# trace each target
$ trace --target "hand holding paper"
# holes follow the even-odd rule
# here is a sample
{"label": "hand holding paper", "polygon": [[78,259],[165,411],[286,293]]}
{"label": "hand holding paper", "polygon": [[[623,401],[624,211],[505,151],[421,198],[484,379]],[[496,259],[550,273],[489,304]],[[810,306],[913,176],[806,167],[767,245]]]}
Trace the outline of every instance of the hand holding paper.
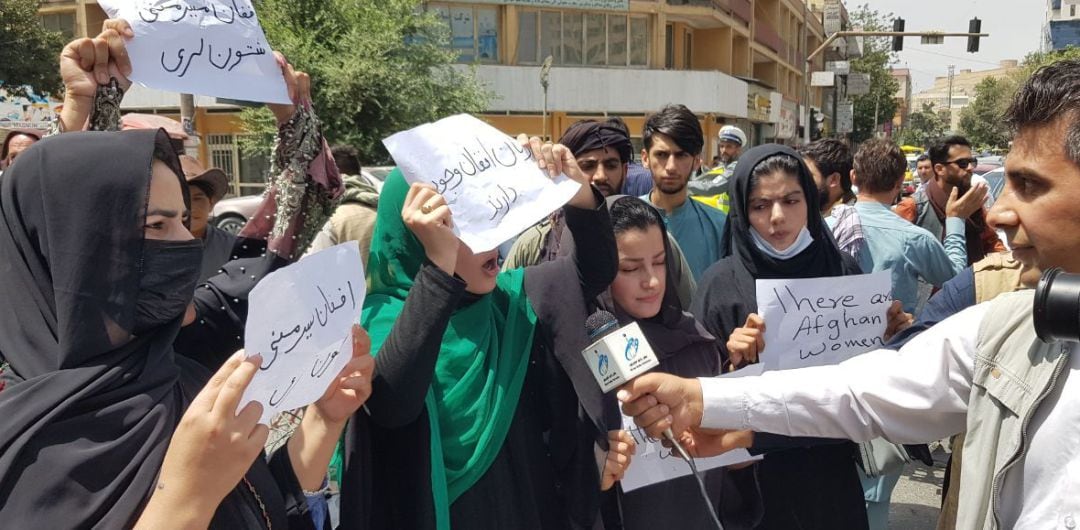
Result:
{"label": "hand holding paper", "polygon": [[528,137],[524,134],[519,134],[518,139],[519,143],[530,148],[534,157],[537,161],[539,168],[547,171],[550,179],[556,179],[563,175],[580,184],[581,188],[568,203],[571,206],[589,209],[596,208],[597,204],[591,189],[590,178],[582,172],[571,150],[562,144],[553,144],[549,142],[543,142],[538,136]]}
{"label": "hand holding paper", "polygon": [[322,398],[315,402],[313,406],[318,409],[322,418],[332,423],[343,424],[364,404],[371,393],[371,385],[375,367],[374,358],[370,355],[371,341],[365,330],[358,323],[352,326],[352,358],[330,383]]}
{"label": "hand holding paper", "polygon": [[[551,179],[538,166],[533,150],[478,119],[468,115],[457,115],[392,135],[383,141],[409,183],[428,183],[445,199],[453,215],[453,231],[474,254],[490,250],[539,221],[575,196],[582,185],[563,176]],[[576,162],[560,149],[548,147],[550,158],[544,155],[544,145],[535,145],[547,164],[551,163],[574,173]]]}

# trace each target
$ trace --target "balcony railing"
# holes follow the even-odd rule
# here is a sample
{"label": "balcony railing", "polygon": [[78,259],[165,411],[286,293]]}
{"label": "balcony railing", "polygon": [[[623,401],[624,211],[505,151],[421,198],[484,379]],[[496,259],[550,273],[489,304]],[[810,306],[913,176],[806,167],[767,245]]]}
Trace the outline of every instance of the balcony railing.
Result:
{"label": "balcony railing", "polygon": [[748,25],[752,19],[753,8],[750,0],[667,0],[668,5],[685,6],[709,7],[730,15],[742,21]]}
{"label": "balcony railing", "polygon": [[759,18],[755,26],[754,37],[755,41],[769,48],[778,54],[784,54],[786,51],[786,44],[775,29]]}

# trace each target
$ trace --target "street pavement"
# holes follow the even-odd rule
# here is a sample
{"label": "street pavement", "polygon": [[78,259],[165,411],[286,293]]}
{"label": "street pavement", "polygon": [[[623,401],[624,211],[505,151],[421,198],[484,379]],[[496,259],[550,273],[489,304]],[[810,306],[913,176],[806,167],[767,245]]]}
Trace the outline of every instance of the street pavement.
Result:
{"label": "street pavement", "polygon": [[917,461],[907,465],[893,492],[890,509],[889,530],[921,530],[934,529],[940,509],[940,498],[946,462],[948,454],[938,447],[933,453],[935,464],[932,468]]}

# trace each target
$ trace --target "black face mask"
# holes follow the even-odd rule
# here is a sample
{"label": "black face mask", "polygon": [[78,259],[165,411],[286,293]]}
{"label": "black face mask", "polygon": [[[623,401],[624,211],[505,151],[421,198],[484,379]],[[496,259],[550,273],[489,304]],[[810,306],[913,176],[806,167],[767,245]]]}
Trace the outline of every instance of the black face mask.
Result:
{"label": "black face mask", "polygon": [[136,314],[132,333],[138,335],[175,319],[182,315],[193,298],[201,266],[203,244],[201,240],[197,239],[182,241],[148,240],[144,240],[142,274],[136,299]]}

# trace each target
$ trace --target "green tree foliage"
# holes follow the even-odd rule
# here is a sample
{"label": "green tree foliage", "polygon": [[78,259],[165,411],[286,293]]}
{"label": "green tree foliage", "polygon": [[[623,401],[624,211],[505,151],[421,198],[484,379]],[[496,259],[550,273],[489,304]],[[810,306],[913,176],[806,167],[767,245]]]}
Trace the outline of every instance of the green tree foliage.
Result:
{"label": "green tree foliage", "polygon": [[[395,132],[457,113],[483,111],[489,95],[470,72],[452,68],[457,56],[448,48],[449,30],[433,13],[422,11],[420,0],[382,0],[378,2],[347,0],[298,1],[294,0],[256,0],[255,5],[271,46],[284,54],[295,67],[311,75],[314,104],[329,142],[356,146],[365,164],[382,164],[390,160],[381,140]],[[270,144],[274,130],[273,119],[267,110],[246,110],[243,114],[245,128],[253,134],[245,142],[246,149],[264,149]]]}
{"label": "green tree foliage", "polygon": [[35,0],[0,0],[0,88],[14,95],[26,95],[26,86],[32,87],[36,92],[54,94],[60,90],[61,84],[58,67],[58,58],[64,43],[62,35],[58,32],[49,31],[44,28],[37,14],[39,2]]}
{"label": "green tree foliage", "polygon": [[[894,62],[894,55],[891,49],[891,41],[889,37],[864,37],[864,45],[862,57],[851,60],[851,71],[870,75],[870,90],[869,94],[852,97],[854,106],[852,139],[857,143],[872,137],[881,124],[891,121],[897,109],[897,104],[895,98],[899,85],[890,72],[889,65]],[[864,4],[850,14],[851,26],[867,31],[890,31],[892,14],[883,14],[870,8],[869,4]]]}
{"label": "green tree foliage", "polygon": [[1008,84],[993,77],[987,77],[978,83],[974,90],[974,100],[962,110],[959,123],[960,130],[978,149],[989,148],[1006,148],[1010,139],[1010,134],[1002,119],[1005,110],[1008,105],[1012,94],[1006,92]]}
{"label": "green tree foliage", "polygon": [[933,103],[924,103],[921,110],[910,112],[907,126],[897,135],[897,141],[902,145],[908,145],[926,147],[935,140],[945,135],[948,125],[946,118],[941,111],[935,110]]}

